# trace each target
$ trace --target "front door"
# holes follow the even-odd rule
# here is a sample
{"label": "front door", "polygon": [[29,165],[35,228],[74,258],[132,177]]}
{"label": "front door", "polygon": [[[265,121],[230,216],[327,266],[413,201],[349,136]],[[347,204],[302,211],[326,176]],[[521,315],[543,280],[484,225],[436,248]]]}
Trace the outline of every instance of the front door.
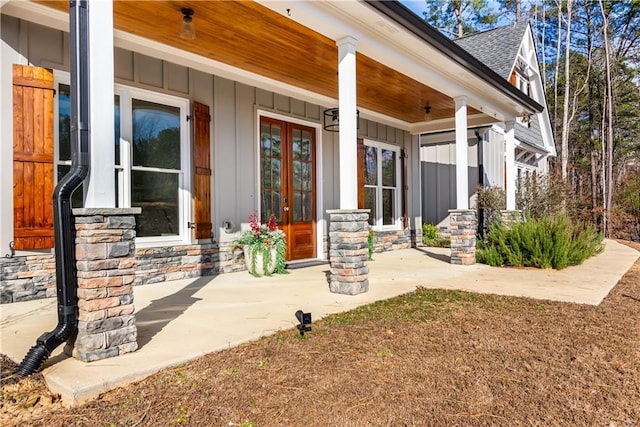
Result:
{"label": "front door", "polygon": [[260,118],[261,129],[260,145],[261,153],[261,218],[264,223],[273,212],[281,229],[285,232],[287,241],[287,260],[296,260],[316,257],[316,206],[315,183],[315,129],[310,127],[264,117]]}

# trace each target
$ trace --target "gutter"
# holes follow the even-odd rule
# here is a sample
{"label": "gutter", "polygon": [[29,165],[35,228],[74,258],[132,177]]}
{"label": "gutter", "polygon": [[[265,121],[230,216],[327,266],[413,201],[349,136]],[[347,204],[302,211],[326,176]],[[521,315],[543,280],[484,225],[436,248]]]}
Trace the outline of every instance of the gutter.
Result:
{"label": "gutter", "polygon": [[539,113],[545,110],[543,106],[522,92],[465,50],[450,40],[403,5],[397,1],[362,0],[368,5],[421,39],[471,73],[484,79],[507,97],[530,111]]}
{"label": "gutter", "polygon": [[40,370],[55,348],[66,341],[72,342],[77,334],[78,309],[77,304],[77,281],[75,265],[75,239],[71,197],[73,192],[80,187],[88,175],[90,162],[89,147],[89,110],[88,53],[89,49],[88,28],[88,0],[71,0],[69,13],[70,17],[71,75],[71,154],[72,166],[70,172],[56,185],[53,196],[56,273],[56,280],[58,323],[55,329],[40,336],[34,346],[30,349],[17,370],[19,376],[26,377]]}

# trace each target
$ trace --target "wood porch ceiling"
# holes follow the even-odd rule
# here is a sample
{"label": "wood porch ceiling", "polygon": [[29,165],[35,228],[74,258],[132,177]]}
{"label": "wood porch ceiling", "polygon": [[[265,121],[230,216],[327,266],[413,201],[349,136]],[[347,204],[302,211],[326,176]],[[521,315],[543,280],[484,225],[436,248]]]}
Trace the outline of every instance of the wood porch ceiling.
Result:
{"label": "wood porch ceiling", "polygon": [[[114,25],[116,29],[183,50],[300,88],[332,98],[338,99],[338,49],[335,41],[307,28],[252,1],[125,1],[115,0],[114,5]],[[454,103],[453,99],[358,52],[356,57],[358,106],[411,124],[427,121],[424,106],[431,106],[430,120],[452,118],[454,114]],[[196,29],[196,39],[184,40],[179,37],[183,6],[194,9],[193,21]],[[38,1],[38,3],[68,13],[68,1]],[[477,110],[469,108],[468,114],[479,114]]]}

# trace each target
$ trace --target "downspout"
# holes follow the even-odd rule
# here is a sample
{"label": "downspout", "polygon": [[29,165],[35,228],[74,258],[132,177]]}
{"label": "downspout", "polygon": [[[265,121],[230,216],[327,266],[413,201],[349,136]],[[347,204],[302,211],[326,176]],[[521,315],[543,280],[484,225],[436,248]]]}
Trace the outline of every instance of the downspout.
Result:
{"label": "downspout", "polygon": [[71,0],[70,5],[71,81],[71,154],[72,166],[70,172],[56,185],[53,196],[55,252],[56,258],[56,284],[58,307],[58,324],[53,331],[45,333],[38,338],[36,344],[30,349],[17,370],[17,374],[24,378],[39,370],[55,348],[66,341],[74,339],[77,333],[77,282],[75,266],[75,246],[74,225],[71,200],[72,193],[81,186],[89,173],[89,133],[88,52],[89,48],[88,35],[88,0]]}

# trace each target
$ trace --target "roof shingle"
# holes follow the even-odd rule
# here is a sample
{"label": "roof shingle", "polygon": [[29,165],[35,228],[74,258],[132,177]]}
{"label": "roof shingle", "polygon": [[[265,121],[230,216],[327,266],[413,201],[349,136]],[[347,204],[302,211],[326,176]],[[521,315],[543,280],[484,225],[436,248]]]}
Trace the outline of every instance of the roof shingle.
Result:
{"label": "roof shingle", "polygon": [[524,35],[529,23],[525,21],[511,25],[497,28],[456,39],[453,41],[457,44],[486,65],[502,77],[508,80],[519,51]]}

